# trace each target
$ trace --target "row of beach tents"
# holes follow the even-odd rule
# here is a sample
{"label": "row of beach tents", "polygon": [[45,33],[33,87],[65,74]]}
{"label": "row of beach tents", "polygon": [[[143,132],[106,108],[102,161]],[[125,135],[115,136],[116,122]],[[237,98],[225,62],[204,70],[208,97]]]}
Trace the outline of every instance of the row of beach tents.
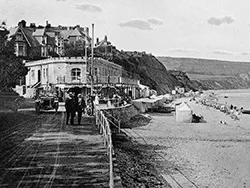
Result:
{"label": "row of beach tents", "polygon": [[[164,107],[166,104],[165,102],[171,102],[173,98],[172,97],[170,94],[166,94],[164,95],[156,96],[152,96],[149,98],[142,98],[135,100],[132,101],[132,104],[142,113],[146,112],[154,108],[160,107]],[[173,104],[171,105],[175,108],[176,116],[176,121],[178,122],[182,122],[191,123],[193,119],[193,112],[189,105],[187,103],[183,102],[179,104]],[[170,106],[170,104],[168,104],[166,105]]]}

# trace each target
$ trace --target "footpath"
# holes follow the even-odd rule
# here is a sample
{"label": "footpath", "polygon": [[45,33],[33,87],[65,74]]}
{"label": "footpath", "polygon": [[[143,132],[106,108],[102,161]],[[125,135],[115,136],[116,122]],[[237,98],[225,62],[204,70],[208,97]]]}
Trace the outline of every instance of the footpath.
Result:
{"label": "footpath", "polygon": [[[0,187],[30,187],[34,188],[39,187],[47,188],[54,187],[65,187],[98,188],[109,187],[109,159],[107,155],[107,150],[104,146],[102,136],[95,125],[95,118],[84,116],[81,125],[65,125],[65,115],[62,111],[57,113],[47,113],[45,112],[39,115],[41,122],[29,122],[30,125],[22,125],[26,128],[20,129],[20,135],[27,131],[31,131],[28,136],[9,151],[3,150],[0,156],[6,156],[3,161],[0,162]],[[9,139],[16,140],[15,136],[12,139],[12,135],[19,135],[18,130],[14,133],[10,134]],[[121,187],[119,182],[115,187]],[[33,127],[33,128],[27,130],[27,127]]]}

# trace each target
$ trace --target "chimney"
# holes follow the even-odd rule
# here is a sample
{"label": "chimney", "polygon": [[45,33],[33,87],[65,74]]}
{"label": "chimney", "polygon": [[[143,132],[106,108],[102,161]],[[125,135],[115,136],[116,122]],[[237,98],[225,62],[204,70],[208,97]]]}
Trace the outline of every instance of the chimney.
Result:
{"label": "chimney", "polygon": [[105,35],[105,39],[104,37],[105,42],[107,42],[107,35]]}
{"label": "chimney", "polygon": [[32,28],[36,28],[36,27],[35,23],[30,23],[30,27]]}
{"label": "chimney", "polygon": [[46,24],[46,26],[44,27],[49,28],[51,27],[51,25],[47,19]]}
{"label": "chimney", "polygon": [[25,28],[26,26],[26,22],[27,21],[23,20],[19,22],[18,25],[20,27]]}
{"label": "chimney", "polygon": [[97,36],[96,41],[97,46],[99,43],[99,38]]}
{"label": "chimney", "polygon": [[84,27],[84,34],[85,32],[88,37],[89,35],[89,28],[88,27]]}

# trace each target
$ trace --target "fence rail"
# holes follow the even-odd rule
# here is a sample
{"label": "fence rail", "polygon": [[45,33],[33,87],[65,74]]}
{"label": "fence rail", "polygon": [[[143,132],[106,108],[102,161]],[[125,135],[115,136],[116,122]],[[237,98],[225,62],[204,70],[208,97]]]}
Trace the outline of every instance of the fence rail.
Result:
{"label": "fence rail", "polygon": [[109,177],[110,175],[109,183],[109,187],[112,188],[114,187],[114,183],[113,166],[113,157],[114,153],[112,141],[110,125],[108,120],[105,116],[102,110],[96,110],[96,125],[98,126],[98,130],[99,128],[101,134],[103,134],[104,140],[104,145],[107,149],[107,154],[109,157]]}

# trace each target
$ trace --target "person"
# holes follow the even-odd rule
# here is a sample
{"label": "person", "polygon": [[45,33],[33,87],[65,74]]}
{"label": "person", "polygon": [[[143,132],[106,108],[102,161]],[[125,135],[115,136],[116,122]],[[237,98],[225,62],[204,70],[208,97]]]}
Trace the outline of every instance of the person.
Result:
{"label": "person", "polygon": [[85,112],[86,104],[84,99],[81,94],[78,94],[77,97],[76,109],[78,116],[78,125],[79,125],[81,124],[82,112]]}
{"label": "person", "polygon": [[67,97],[65,101],[66,115],[66,124],[68,124],[69,120],[70,117],[70,124],[72,125],[74,124],[75,110],[75,103],[74,99],[73,94],[72,92],[69,92],[69,96]]}

